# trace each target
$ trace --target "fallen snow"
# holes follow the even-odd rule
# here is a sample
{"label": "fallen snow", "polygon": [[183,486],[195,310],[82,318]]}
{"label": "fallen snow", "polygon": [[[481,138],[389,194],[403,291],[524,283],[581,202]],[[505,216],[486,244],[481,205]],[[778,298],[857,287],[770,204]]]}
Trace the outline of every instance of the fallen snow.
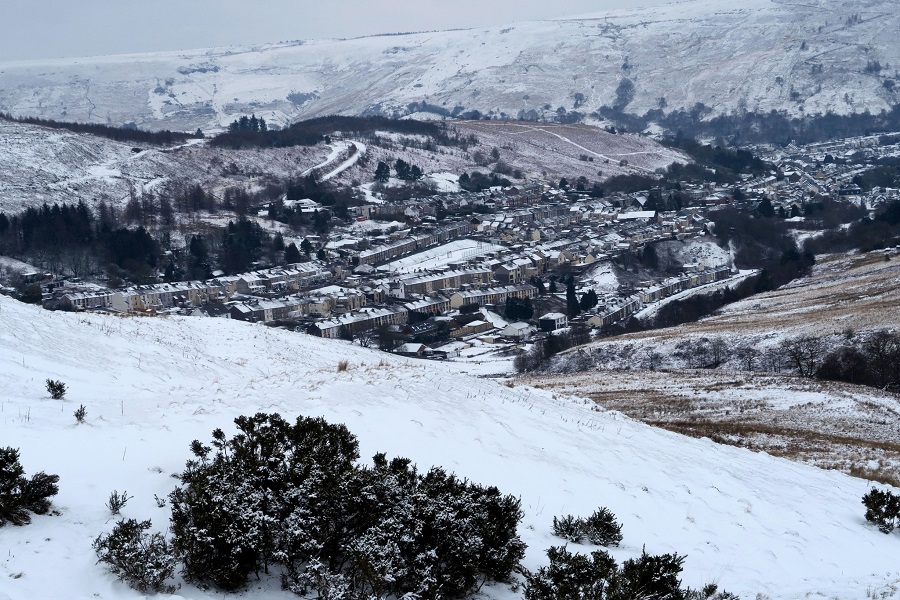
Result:
{"label": "fallen snow", "polygon": [[596,291],[609,292],[613,292],[617,291],[619,284],[618,279],[614,271],[613,263],[609,261],[600,261],[596,267],[592,267],[581,280],[584,286],[594,289]]}
{"label": "fallen snow", "polygon": [[[339,342],[228,320],[196,318],[132,318],[48,312],[0,296],[0,440],[20,450],[27,474],[42,470],[60,475],[60,493],[53,504],[60,515],[36,517],[30,526],[0,529],[0,578],[3,598],[139,598],[97,564],[89,545],[95,536],[112,528],[113,520],[103,505],[110,492],[127,490],[133,498],[122,512],[125,518],[153,519],[155,529],[165,530],[168,510],[157,507],[153,494],[163,497],[176,485],[171,475],[182,470],[191,439],[208,440],[214,427],[232,431],[231,420],[241,414],[273,410],[290,417],[303,414],[345,423],[359,438],[363,458],[380,451],[412,458],[421,468],[434,463],[521,497],[525,517],[519,532],[529,547],[523,564],[532,570],[545,562],[544,549],[563,542],[550,536],[551,517],[565,513],[588,514],[602,504],[615,512],[623,525],[624,546],[611,552],[619,561],[639,554],[675,551],[686,554],[684,583],[696,587],[713,581],[746,599],[760,594],[772,599],[808,597],[864,598],[898,580],[896,536],[885,536],[865,523],[859,499],[868,487],[864,481],[750,452],[652,429],[616,413],[591,410],[589,401],[529,388],[511,388],[461,374],[455,365],[401,359]],[[247,598],[291,597],[266,578],[242,595]],[[70,386],[65,401],[50,400],[44,389],[45,378],[60,379]],[[220,594],[184,585],[178,593],[182,598],[221,598]],[[508,600],[520,595],[501,586],[484,589],[487,597]],[[77,426],[71,413],[82,403],[87,408],[87,423]],[[336,370],[341,358],[351,363],[346,372]]]}
{"label": "fallen snow", "polygon": [[409,273],[422,270],[434,269],[444,267],[451,263],[473,259],[502,248],[500,246],[476,240],[465,239],[454,241],[390,262],[378,269],[384,271],[402,273]]}

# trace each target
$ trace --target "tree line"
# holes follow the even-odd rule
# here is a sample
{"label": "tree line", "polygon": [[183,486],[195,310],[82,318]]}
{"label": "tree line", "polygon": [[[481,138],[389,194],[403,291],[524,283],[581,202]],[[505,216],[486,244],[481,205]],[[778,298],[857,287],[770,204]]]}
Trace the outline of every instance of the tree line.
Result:
{"label": "tree line", "polygon": [[67,122],[31,117],[14,117],[7,113],[0,113],[0,119],[11,122],[30,124],[55,129],[61,129],[79,133],[85,133],[118,141],[136,143],[168,146],[184,142],[195,137],[204,137],[199,128],[195,134],[180,132],[173,132],[168,130],[154,131],[141,130],[135,127],[121,127],[90,123]]}
{"label": "tree line", "polygon": [[[211,145],[230,148],[311,146],[327,140],[333,132],[338,131],[348,136],[364,138],[379,131],[383,131],[407,135],[417,135],[429,137],[439,145],[450,146],[467,146],[471,141],[455,132],[443,124],[416,120],[398,120],[377,116],[360,117],[340,116],[333,115],[296,122],[285,128],[276,130],[270,127],[263,128],[258,119],[256,128],[252,127],[251,118],[242,117],[230,126],[228,131],[215,136],[211,141]],[[241,125],[241,119],[246,119],[246,127]]]}
{"label": "tree line", "polygon": [[[113,287],[121,286],[126,280],[136,283],[152,283],[158,281],[160,274],[167,281],[209,278],[214,270],[219,269],[229,274],[244,273],[260,263],[274,265],[310,260],[312,249],[308,242],[299,248],[293,243],[286,245],[280,233],[270,237],[257,223],[242,217],[232,220],[223,228],[191,235],[184,245],[174,243],[169,230],[153,232],[142,225],[135,227],[124,221],[120,210],[101,203],[96,214],[83,203],[73,205],[65,204],[44,205],[39,208],[32,207],[12,217],[0,212],[0,254],[22,258],[54,273],[82,277],[104,273]],[[32,301],[40,301],[39,293]]]}
{"label": "tree line", "polygon": [[[655,122],[676,136],[698,139],[717,139],[732,146],[763,143],[774,143],[784,145],[793,142],[804,144],[872,134],[880,132],[900,130],[900,104],[895,104],[890,110],[882,110],[877,113],[864,112],[841,115],[831,112],[793,117],[785,110],[772,109],[768,112],[740,111],[711,117],[712,109],[699,101],[693,107],[666,112],[663,108],[653,109],[641,115],[627,113],[622,110],[604,106],[590,116],[608,120],[615,124],[620,131],[642,131]],[[576,113],[569,113],[569,118]]]}

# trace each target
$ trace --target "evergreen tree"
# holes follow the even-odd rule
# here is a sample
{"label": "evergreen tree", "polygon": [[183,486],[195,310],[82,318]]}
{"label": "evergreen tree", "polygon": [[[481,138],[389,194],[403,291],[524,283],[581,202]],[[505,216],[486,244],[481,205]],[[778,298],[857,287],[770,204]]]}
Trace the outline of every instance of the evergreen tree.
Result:
{"label": "evergreen tree", "polygon": [[580,310],[585,312],[591,309],[591,300],[589,292],[584,292],[579,301]]}
{"label": "evergreen tree", "polygon": [[775,211],[773,206],[771,202],[768,198],[763,198],[759,203],[756,208],[756,212],[759,216],[767,218],[771,218],[775,216]]}
{"label": "evergreen tree", "polygon": [[401,159],[397,159],[394,167],[398,178],[405,181],[410,179],[410,164],[405,161]]}
{"label": "evergreen tree", "polygon": [[326,234],[329,228],[329,224],[327,214],[323,211],[319,211],[318,209],[313,212],[313,227],[316,232],[320,234]]}
{"label": "evergreen tree", "polygon": [[377,165],[376,170],[374,176],[375,181],[382,182],[388,182],[390,175],[390,167],[384,161],[379,161]]}
{"label": "evergreen tree", "polygon": [[311,255],[313,247],[310,241],[305,237],[301,243],[300,248],[307,257]]}
{"label": "evergreen tree", "polygon": [[505,315],[507,319],[519,321],[528,320],[532,318],[534,313],[533,307],[530,299],[526,298],[518,298],[508,297],[505,303]]}
{"label": "evergreen tree", "polygon": [[567,285],[566,294],[567,312],[570,319],[578,315],[581,311],[575,288],[575,284],[574,279],[570,279]]}
{"label": "evergreen tree", "polygon": [[301,255],[299,250],[294,242],[291,242],[285,250],[284,254],[284,258],[286,263],[291,264],[301,262]]}

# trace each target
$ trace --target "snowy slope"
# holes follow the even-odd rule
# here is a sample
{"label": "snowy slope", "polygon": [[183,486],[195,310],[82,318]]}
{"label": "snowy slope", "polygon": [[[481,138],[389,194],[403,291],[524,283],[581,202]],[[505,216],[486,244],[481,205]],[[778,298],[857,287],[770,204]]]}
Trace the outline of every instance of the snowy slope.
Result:
{"label": "snowy slope", "polygon": [[[725,4],[710,0],[690,0],[646,8],[611,11],[575,19],[518,23],[505,27],[337,40],[303,41],[248,47],[34,62],[0,63],[0,110],[17,114],[190,130],[223,126],[237,115],[254,112],[277,124],[305,117],[338,113],[424,114],[438,107],[448,113],[475,109],[495,115],[554,116],[559,108],[586,114],[616,102],[616,90],[627,77],[636,91],[626,110],[640,114],[659,107],[690,110],[700,101],[718,114],[744,110],[785,110],[792,114],[877,112],[898,102],[899,86],[889,89],[884,81],[897,79],[900,50],[894,38],[900,22],[900,7],[892,0],[812,0],[800,4],[786,0],[758,0]],[[867,68],[876,61],[883,67],[880,72]]]}
{"label": "snowy slope", "polygon": [[[210,147],[204,140],[193,139],[175,148],[145,147],[133,153],[134,145],[87,134],[79,134],[33,125],[0,120],[0,211],[9,213],[45,203],[82,201],[93,207],[102,200],[111,205],[123,205],[132,193],[160,192],[171,184],[200,184],[220,197],[222,188],[238,185],[252,187],[265,182],[257,177],[267,174],[283,178],[316,172],[320,180],[349,185],[373,179],[373,165],[382,160],[392,165],[399,157],[422,168],[425,173],[441,173],[446,187],[460,172],[490,169],[475,163],[474,153],[488,154],[492,148],[502,148],[501,159],[522,169],[525,176],[535,179],[557,176],[599,178],[597,166],[602,166],[603,177],[626,173],[648,173],[676,162],[688,163],[691,159],[648,138],[632,134],[614,135],[591,125],[530,125],[515,123],[458,122],[454,125],[462,136],[477,134],[480,143],[469,151],[447,147],[430,150],[392,145],[388,133],[385,147],[341,140],[309,147],[232,149]],[[579,154],[590,152],[598,157],[597,163],[579,160]],[[623,159],[630,164],[620,166]]]}
{"label": "snowy slope", "polygon": [[95,136],[0,120],[0,211],[14,212],[43,203],[76,203],[81,199],[92,207],[101,200],[113,205],[124,205],[132,190],[139,195],[169,184],[184,182],[201,184],[214,191],[232,185],[247,185],[247,175],[265,173],[282,176],[292,175],[307,165],[314,165],[322,161],[328,148],[324,146],[269,149],[225,150],[210,147],[200,140],[192,140],[180,147],[166,149],[146,147],[140,152],[132,152],[134,145]]}
{"label": "snowy slope", "polygon": [[[509,389],[492,381],[461,375],[452,365],[409,361],[335,342],[227,320],[176,318],[121,318],[46,312],[0,296],[0,441],[20,449],[27,474],[41,469],[61,476],[56,516],[37,517],[29,527],[0,529],[0,598],[134,598],[138,596],[95,565],[89,542],[114,524],[103,504],[113,489],[135,496],[123,510],[124,517],[151,518],[161,531],[166,526],[166,509],[157,508],[153,495],[165,496],[175,485],[170,475],[182,469],[191,439],[209,440],[211,429],[221,426],[229,433],[232,417],[262,411],[321,416],[345,423],[359,438],[363,458],[380,451],[410,457],[422,467],[437,463],[480,482],[495,484],[504,492],[521,495],[525,518],[519,532],[529,547],[524,566],[534,568],[542,563],[543,550],[559,541],[550,536],[551,517],[564,513],[587,514],[601,504],[610,507],[623,523],[624,543],[612,553],[620,560],[639,554],[644,543],[649,553],[672,551],[688,554],[683,581],[695,587],[713,581],[744,598],[796,598],[801,597],[862,598],[900,579],[896,563],[897,539],[864,524],[859,498],[868,488],[863,481],[770,457],[652,429],[614,413],[591,411],[585,401],[528,388]],[[45,378],[61,379],[70,386],[65,401],[50,400],[43,388]],[[245,598],[282,597],[274,580],[254,584]],[[178,593],[184,598],[213,598],[221,595],[184,585]],[[516,598],[519,594],[498,586],[486,591],[491,598]],[[72,413],[82,403],[87,409],[87,424],[76,425]],[[341,357],[350,361],[349,371],[336,372]]]}

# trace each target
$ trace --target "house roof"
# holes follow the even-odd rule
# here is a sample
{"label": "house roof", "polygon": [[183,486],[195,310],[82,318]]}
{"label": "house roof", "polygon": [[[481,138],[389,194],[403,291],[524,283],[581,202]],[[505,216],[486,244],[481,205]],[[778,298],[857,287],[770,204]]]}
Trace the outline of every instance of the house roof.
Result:
{"label": "house roof", "polygon": [[553,320],[557,321],[566,318],[566,315],[558,312],[552,312],[544,315],[540,317],[540,320]]}

